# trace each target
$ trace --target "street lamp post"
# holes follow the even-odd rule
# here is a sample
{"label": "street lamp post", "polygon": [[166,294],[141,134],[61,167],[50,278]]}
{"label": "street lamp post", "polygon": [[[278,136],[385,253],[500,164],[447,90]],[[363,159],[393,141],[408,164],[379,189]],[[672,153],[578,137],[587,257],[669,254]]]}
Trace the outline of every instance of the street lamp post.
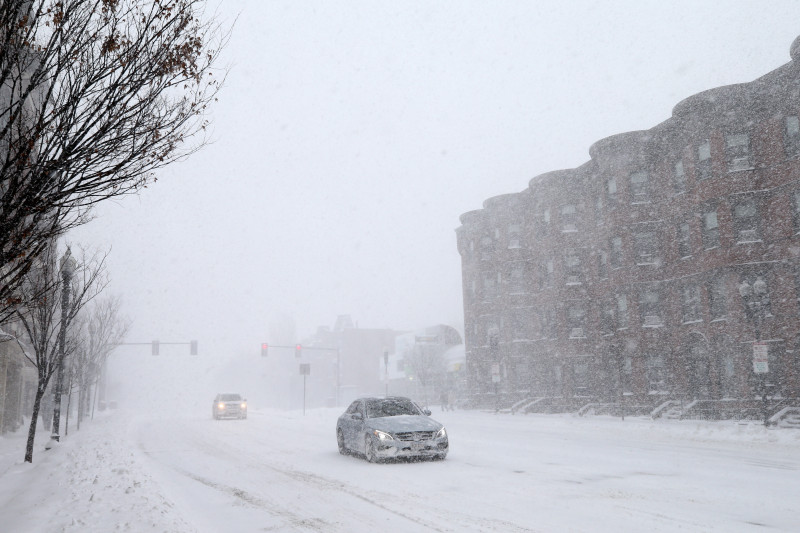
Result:
{"label": "street lamp post", "polygon": [[757,374],[762,403],[762,413],[765,427],[769,425],[769,416],[767,398],[767,390],[766,375],[769,370],[767,361],[756,363],[756,350],[760,349],[761,329],[769,306],[769,297],[766,282],[759,276],[751,285],[747,280],[743,280],[739,287],[739,291],[744,303],[746,316],[753,325],[755,336],[753,347],[754,364],[753,371]]}
{"label": "street lamp post", "polygon": [[72,256],[69,247],[66,251],[60,262],[60,272],[62,280],[62,303],[59,339],[58,364],[56,385],[55,389],[53,421],[51,439],[57,442],[60,442],[59,428],[64,375],[64,362],[66,351],[66,338],[67,318],[69,314],[70,306],[71,284],[72,276],[77,263]]}

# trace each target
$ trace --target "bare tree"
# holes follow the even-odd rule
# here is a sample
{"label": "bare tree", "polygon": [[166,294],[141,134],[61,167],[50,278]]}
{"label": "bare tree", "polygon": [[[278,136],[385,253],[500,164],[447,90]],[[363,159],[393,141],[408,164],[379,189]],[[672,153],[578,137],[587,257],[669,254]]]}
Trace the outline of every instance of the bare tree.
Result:
{"label": "bare tree", "polygon": [[72,329],[76,336],[75,351],[70,358],[70,391],[77,390],[78,394],[77,427],[79,431],[82,420],[86,417],[91,405],[92,391],[97,385],[108,356],[124,339],[130,327],[130,320],[121,315],[121,299],[118,295],[95,299]]}
{"label": "bare tree", "polygon": [[[25,332],[26,340],[33,353],[28,353],[20,342],[26,356],[37,370],[37,386],[26,447],[25,462],[32,462],[33,450],[38,416],[41,404],[51,379],[65,360],[75,351],[77,343],[75,335],[67,335],[63,351],[58,339],[75,321],[81,309],[101,292],[108,284],[105,266],[107,254],[92,253],[82,250],[71,279],[70,291],[62,290],[63,279],[55,247],[49,247],[41,254],[36,266],[27,273],[22,288],[25,305],[17,308],[16,315]],[[65,302],[65,294],[69,294]]]}
{"label": "bare tree", "polygon": [[3,0],[0,4],[0,323],[4,322],[23,301],[19,290],[37,256],[65,231],[88,220],[91,207],[102,200],[136,192],[155,181],[154,171],[193,153],[209,141],[206,135],[209,106],[215,99],[225,74],[213,69],[228,36],[212,18],[205,15],[205,0]]}

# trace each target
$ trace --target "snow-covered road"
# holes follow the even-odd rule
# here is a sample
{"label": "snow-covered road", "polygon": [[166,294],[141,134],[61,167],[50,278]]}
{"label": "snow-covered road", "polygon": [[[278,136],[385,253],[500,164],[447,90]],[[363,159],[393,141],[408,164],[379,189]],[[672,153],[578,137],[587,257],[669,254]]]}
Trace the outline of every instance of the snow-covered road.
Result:
{"label": "snow-covered road", "polygon": [[[324,409],[303,413],[252,409],[248,420],[213,421],[202,412],[157,416],[120,411],[96,419],[51,452],[38,451],[34,465],[13,464],[0,471],[0,530],[17,532],[104,531],[235,532],[282,531],[358,532],[363,531],[679,531],[797,531],[800,523],[797,495],[800,485],[800,431],[768,430],[754,424],[679,422],[561,416],[510,416],[471,411],[433,412],[450,432],[451,454],[441,462],[370,464],[359,458],[338,455],[333,429],[340,410]],[[0,439],[2,453],[10,453],[15,438]]]}

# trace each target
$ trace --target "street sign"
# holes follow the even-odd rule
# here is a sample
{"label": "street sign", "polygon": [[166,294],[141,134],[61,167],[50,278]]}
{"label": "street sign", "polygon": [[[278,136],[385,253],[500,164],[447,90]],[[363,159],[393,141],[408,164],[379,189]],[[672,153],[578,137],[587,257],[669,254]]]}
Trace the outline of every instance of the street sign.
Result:
{"label": "street sign", "polygon": [[310,363],[299,364],[300,375],[310,375]]}
{"label": "street sign", "polygon": [[493,363],[491,368],[492,380],[493,383],[497,383],[501,381],[500,370],[500,364],[498,363]]}
{"label": "street sign", "polygon": [[769,373],[768,360],[768,343],[757,342],[753,344],[753,369],[756,374]]}

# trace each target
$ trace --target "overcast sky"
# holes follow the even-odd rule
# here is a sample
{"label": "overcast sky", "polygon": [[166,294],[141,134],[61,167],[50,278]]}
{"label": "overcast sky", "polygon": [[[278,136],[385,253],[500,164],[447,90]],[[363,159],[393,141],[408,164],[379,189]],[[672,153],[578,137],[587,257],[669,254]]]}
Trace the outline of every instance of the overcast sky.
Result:
{"label": "overcast sky", "polygon": [[312,333],[318,325],[332,326],[338,314],[350,314],[361,327],[388,327],[405,331],[443,322],[463,331],[460,261],[454,233],[462,213],[479,208],[487,197],[524,190],[532,177],[547,171],[578,166],[588,160],[588,147],[599,139],[625,131],[651,128],[669,117],[675,104],[692,94],[721,85],[750,81],[789,61],[788,47],[800,31],[800,3],[795,0],[713,1],[498,1],[378,1],[224,0],[217,11],[229,25],[238,17],[222,62],[231,69],[213,116],[215,142],[188,160],[160,172],[158,182],[138,195],[102,205],[93,222],[68,236],[70,241],[112,248],[109,264],[113,281],[109,291],[122,295],[126,313],[135,321],[128,341],[199,341],[202,354],[258,353],[258,343],[268,340],[269,322],[277,313],[294,317],[300,337]]}

